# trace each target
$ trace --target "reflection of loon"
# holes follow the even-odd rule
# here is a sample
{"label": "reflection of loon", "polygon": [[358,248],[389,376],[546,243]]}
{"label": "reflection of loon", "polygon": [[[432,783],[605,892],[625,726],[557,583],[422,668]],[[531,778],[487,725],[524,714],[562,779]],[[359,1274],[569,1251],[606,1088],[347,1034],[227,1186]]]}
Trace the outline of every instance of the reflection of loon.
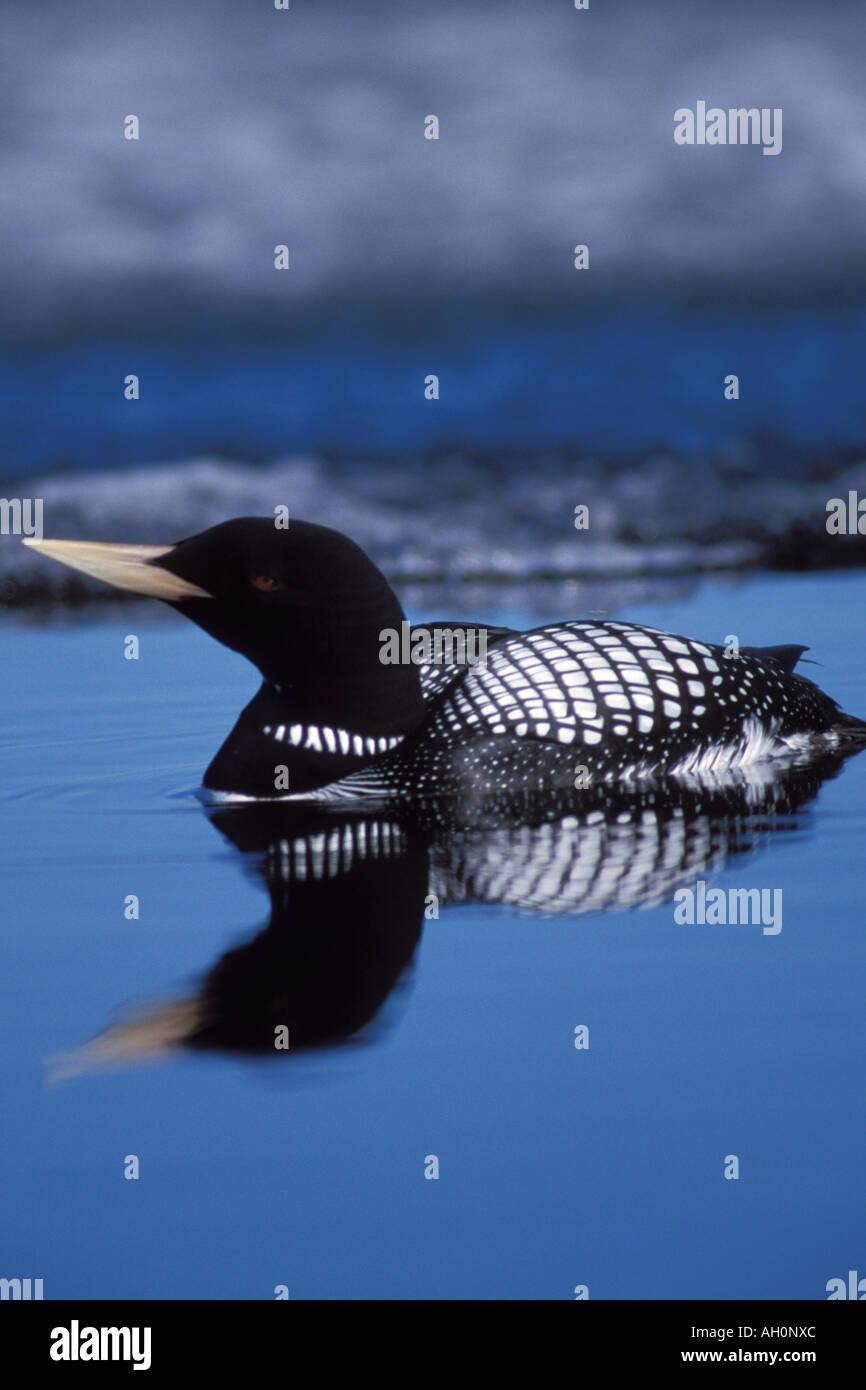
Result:
{"label": "reflection of loon", "polygon": [[[58,1077],[105,1063],[152,1058],[184,1047],[280,1056],[344,1041],[369,1026],[412,960],[424,920],[453,903],[498,903],[530,913],[571,913],[619,910],[658,903],[698,878],[718,872],[732,855],[753,849],[768,834],[797,826],[796,813],[842,765],[839,755],[763,784],[752,781],[705,788],[668,779],[630,790],[615,784],[543,798],[534,813],[523,803],[519,814],[502,802],[480,803],[455,827],[444,804],[430,805],[423,816],[365,815],[305,804],[259,804],[214,810],[213,823],[240,850],[250,856],[268,885],[271,913],[267,926],[220,958],[191,996],[120,1021],[55,1069]],[[280,1028],[288,1032],[288,1051],[274,1047]]]}
{"label": "reflection of loon", "polygon": [[[595,779],[632,779],[659,773],[717,773],[767,761],[804,761],[834,747],[854,749],[866,743],[866,723],[846,715],[811,682],[793,672],[804,647],[744,648],[735,660],[716,647],[624,622],[565,621],[526,632],[462,627],[463,632],[485,634],[486,660],[435,666],[382,660],[387,634],[400,633],[404,620],[398,601],[381,573],[353,542],[329,529],[297,521],[283,531],[266,519],[245,519],[222,524],[167,549],[51,541],[38,543],[49,556],[117,586],[161,598],[259,666],[264,682],[206,772],[204,785],[216,793],[273,800],[289,782],[282,799],[412,798],[511,790],[531,793],[573,787],[578,767]],[[434,634],[461,630],[451,623],[430,626]]]}

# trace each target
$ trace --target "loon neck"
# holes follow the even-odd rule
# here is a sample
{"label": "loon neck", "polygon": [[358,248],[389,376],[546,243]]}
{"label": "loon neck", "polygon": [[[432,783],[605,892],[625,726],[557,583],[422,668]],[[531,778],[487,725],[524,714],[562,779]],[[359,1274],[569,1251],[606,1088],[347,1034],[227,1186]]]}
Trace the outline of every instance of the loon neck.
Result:
{"label": "loon neck", "polygon": [[390,728],[384,728],[381,717],[345,717],[332,720],[320,706],[313,716],[280,683],[265,681],[252,701],[243,710],[233,730],[215,756],[205,774],[204,786],[212,790],[259,798],[272,798],[308,793],[359,770],[396,749],[423,718],[423,702],[420,716],[395,720]]}

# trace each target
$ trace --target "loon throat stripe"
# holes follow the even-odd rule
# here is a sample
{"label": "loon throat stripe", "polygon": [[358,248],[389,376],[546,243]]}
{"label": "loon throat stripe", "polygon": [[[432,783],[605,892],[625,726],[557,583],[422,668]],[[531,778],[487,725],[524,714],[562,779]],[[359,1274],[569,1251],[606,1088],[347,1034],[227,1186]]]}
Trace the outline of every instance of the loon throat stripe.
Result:
{"label": "loon throat stripe", "polygon": [[265,725],[261,732],[279,741],[285,741],[310,751],[336,753],[339,743],[339,751],[344,755],[353,754],[358,757],[383,753],[397,747],[403,740],[404,736],[375,736],[352,734],[345,730],[324,726],[295,724],[290,726],[282,725]]}
{"label": "loon throat stripe", "polygon": [[23,543],[67,566],[120,589],[168,601],[196,597],[211,598],[210,593],[151,562],[172,552],[173,546],[160,547],[89,542],[25,538]]}

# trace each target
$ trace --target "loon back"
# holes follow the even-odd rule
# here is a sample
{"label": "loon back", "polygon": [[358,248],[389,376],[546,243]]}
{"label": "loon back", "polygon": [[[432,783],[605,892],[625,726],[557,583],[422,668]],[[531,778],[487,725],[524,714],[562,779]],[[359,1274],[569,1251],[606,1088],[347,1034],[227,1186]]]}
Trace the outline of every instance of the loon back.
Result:
{"label": "loon back", "polygon": [[[394,759],[403,764],[402,780],[428,794],[465,791],[470,784],[487,792],[560,790],[596,781],[664,774],[724,774],[772,760],[799,762],[845,744],[866,745],[866,723],[843,713],[813,682],[793,672],[806,646],[741,647],[735,657],[724,648],[622,621],[565,621],[522,633],[502,629],[488,646],[487,662],[456,671],[421,667],[421,679],[429,713],[420,732],[406,741]],[[339,794],[367,795],[386,788],[385,766],[362,771],[344,781]]]}

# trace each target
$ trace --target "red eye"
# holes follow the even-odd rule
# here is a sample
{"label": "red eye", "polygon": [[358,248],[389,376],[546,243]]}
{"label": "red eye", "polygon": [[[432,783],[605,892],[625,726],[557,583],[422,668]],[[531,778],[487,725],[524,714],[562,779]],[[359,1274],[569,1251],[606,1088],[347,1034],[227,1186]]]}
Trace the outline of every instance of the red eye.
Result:
{"label": "red eye", "polygon": [[265,591],[274,589],[276,586],[276,581],[273,577],[266,575],[256,575],[253,581],[254,585],[259,589]]}

